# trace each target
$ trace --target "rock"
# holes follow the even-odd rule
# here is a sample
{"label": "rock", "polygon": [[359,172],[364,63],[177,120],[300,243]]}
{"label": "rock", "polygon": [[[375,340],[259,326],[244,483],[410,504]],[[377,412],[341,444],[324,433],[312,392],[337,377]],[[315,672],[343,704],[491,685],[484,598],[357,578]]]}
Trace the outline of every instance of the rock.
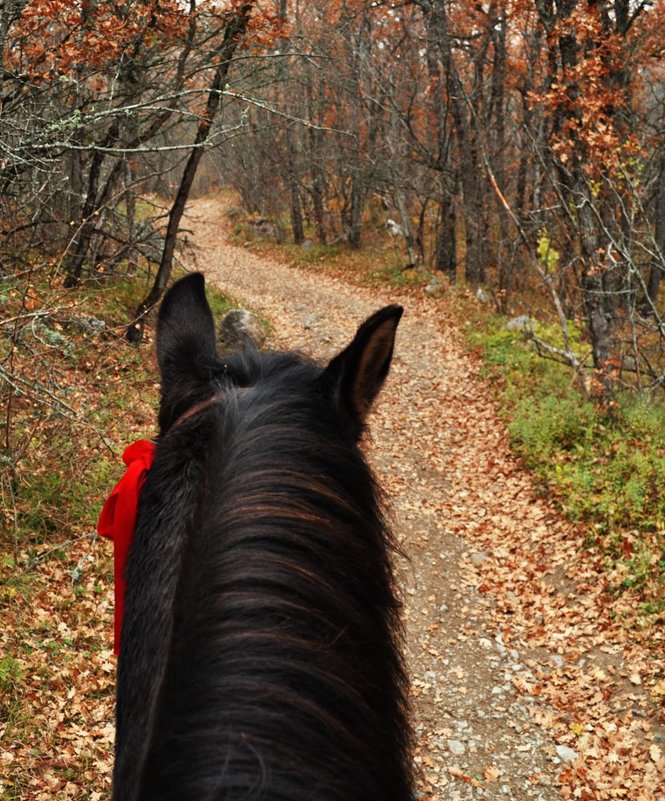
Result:
{"label": "rock", "polygon": [[255,221],[250,221],[250,229],[253,237],[268,240],[273,240],[280,244],[284,241],[284,235],[281,226],[266,219],[260,219]]}
{"label": "rock", "polygon": [[72,317],[67,323],[71,326],[76,328],[86,333],[96,334],[98,335],[102,333],[106,330],[106,325],[105,321],[93,316]]}
{"label": "rock", "polygon": [[622,368],[631,372],[637,372],[638,368],[638,362],[633,356],[629,355],[624,355],[622,361]]}
{"label": "rock", "polygon": [[554,747],[558,758],[562,763],[566,764],[574,762],[578,757],[578,753],[566,746],[558,745]]}
{"label": "rock", "polygon": [[427,295],[431,297],[437,297],[441,295],[445,290],[445,284],[441,277],[434,275],[425,287],[423,291]]}
{"label": "rock", "polygon": [[504,324],[504,329],[511,331],[515,330],[520,331],[530,328],[531,322],[531,318],[527,315],[520,315],[513,318]]}
{"label": "rock", "polygon": [[265,343],[265,332],[260,319],[255,314],[243,309],[236,309],[228,312],[221,321],[219,335],[219,341],[226,350],[233,350],[244,349],[250,341],[259,349]]}
{"label": "rock", "polygon": [[395,237],[402,236],[404,232],[401,226],[392,219],[388,219],[385,223],[386,228],[391,237]]}
{"label": "rock", "polygon": [[466,750],[465,745],[461,741],[457,740],[448,740],[447,744],[450,751],[453,755],[460,756],[464,754]]}
{"label": "rock", "polygon": [[475,295],[477,299],[481,302],[486,303],[490,301],[490,295],[480,287],[476,291]]}

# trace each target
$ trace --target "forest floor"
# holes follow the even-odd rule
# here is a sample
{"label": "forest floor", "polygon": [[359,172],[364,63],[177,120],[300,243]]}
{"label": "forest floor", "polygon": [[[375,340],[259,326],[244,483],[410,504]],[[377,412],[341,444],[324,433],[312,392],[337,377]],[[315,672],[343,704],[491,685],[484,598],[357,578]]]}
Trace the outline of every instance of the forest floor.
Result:
{"label": "forest floor", "polygon": [[[507,436],[482,377],[482,363],[465,348],[450,298],[426,298],[418,288],[358,287],[341,273],[315,267],[294,269],[226,241],[228,200],[204,198],[191,203],[185,224],[193,253],[188,266],[200,270],[224,292],[271,323],[269,347],[298,349],[324,360],[346,345],[363,319],[385,303],[404,304],[392,371],[370,422],[366,450],[391,501],[395,529],[405,555],[398,565],[404,598],[417,741],[420,801],[603,799],[665,801],[663,631],[630,628],[604,589],[607,582],[584,550],[584,533],[561,517],[550,498],[510,451]],[[103,801],[108,795],[112,762],[115,661],[111,653],[113,602],[111,548],[91,535],[98,501],[83,485],[81,537],[58,543],[58,524],[17,556],[0,553],[0,793],[1,801]],[[67,395],[85,411],[102,410],[100,424],[111,447],[90,444],[98,438],[83,430],[77,469],[83,474],[103,462],[109,486],[92,491],[106,494],[122,469],[119,454],[132,439],[154,432],[157,377],[148,346],[138,350],[113,337],[101,340],[80,358],[81,383]],[[31,483],[52,481],[47,458]]]}
{"label": "forest floor", "polygon": [[378,307],[398,301],[405,305],[392,371],[370,423],[369,456],[392,502],[396,531],[406,556],[399,566],[406,604],[408,648],[415,708],[421,795],[429,799],[590,799],[619,798],[665,801],[665,726],[656,699],[662,699],[662,640],[627,630],[616,620],[593,565],[582,559],[583,533],[560,517],[510,451],[504,427],[479,376],[481,364],[466,352],[445,299],[425,298],[409,290],[358,287],[320,270],[299,270],[255,256],[248,248],[232,247],[219,235],[226,222],[222,200],[206,198],[193,202],[186,222],[196,254],[192,264],[231,297],[266,318],[272,325],[271,347],[299,349],[324,360],[348,343],[359,323]]}

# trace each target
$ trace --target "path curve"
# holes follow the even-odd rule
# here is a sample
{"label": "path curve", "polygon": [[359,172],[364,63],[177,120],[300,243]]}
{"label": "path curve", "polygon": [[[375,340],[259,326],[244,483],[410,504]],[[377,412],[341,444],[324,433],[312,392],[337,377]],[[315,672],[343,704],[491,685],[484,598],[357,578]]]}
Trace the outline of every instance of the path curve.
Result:
{"label": "path curve", "polygon": [[[531,480],[508,451],[505,434],[477,376],[478,367],[464,351],[443,303],[409,297],[399,332],[393,369],[370,422],[369,456],[392,500],[397,534],[408,557],[399,567],[405,592],[409,658],[415,706],[421,796],[428,799],[503,799],[551,801],[589,787],[589,798],[603,798],[602,781],[614,788],[633,781],[632,799],[658,799],[658,762],[648,756],[659,736],[656,723],[648,734],[634,724],[645,719],[645,699],[637,696],[624,662],[630,647],[618,631],[598,636],[600,604],[590,572],[585,590],[583,573],[572,582],[567,576],[579,543],[577,534],[543,501],[535,498]],[[196,247],[191,266],[202,271],[230,296],[269,319],[274,329],[270,347],[297,348],[324,360],[348,343],[360,321],[381,306],[400,300],[398,290],[360,288],[330,276],[270,262],[224,241],[224,202],[205,197],[190,205],[186,223]],[[604,727],[610,720],[631,752],[621,751],[618,767],[608,756],[613,746]],[[611,699],[629,711],[618,719]]]}

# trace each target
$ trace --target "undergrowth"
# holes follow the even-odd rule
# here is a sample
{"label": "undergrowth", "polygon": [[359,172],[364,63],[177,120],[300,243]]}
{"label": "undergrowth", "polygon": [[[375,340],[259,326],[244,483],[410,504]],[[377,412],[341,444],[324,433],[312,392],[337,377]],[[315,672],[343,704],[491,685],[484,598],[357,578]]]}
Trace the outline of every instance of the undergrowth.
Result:
{"label": "undergrowth", "polygon": [[[3,425],[4,440],[0,445],[6,520],[14,549],[26,543],[40,543],[53,534],[66,538],[93,522],[99,507],[99,496],[117,471],[118,452],[128,431],[141,427],[146,437],[154,434],[158,379],[149,328],[143,348],[128,345],[123,336],[126,324],[145,292],[145,282],[137,278],[93,280],[67,292],[36,281],[29,290],[35,307],[47,311],[35,324],[27,324],[9,343],[6,337],[2,349],[11,350],[12,372],[26,382],[24,391],[12,391]],[[209,285],[208,290],[214,314],[219,317],[232,306],[228,299]],[[10,291],[1,307],[7,318],[18,312],[18,294],[13,306]]]}
{"label": "undergrowth", "polygon": [[[414,270],[407,266],[407,256],[403,246],[396,244],[377,221],[374,226],[365,228],[363,246],[355,249],[342,240],[323,245],[307,238],[304,245],[297,245],[288,237],[283,241],[276,241],[275,236],[260,234],[252,224],[252,218],[234,206],[227,210],[229,242],[244,247],[266,258],[309,271],[323,270],[341,274],[348,280],[362,286],[374,286],[387,285],[395,287],[421,284],[426,276],[423,270]],[[314,237],[314,232],[310,223],[305,228],[306,237]],[[288,230],[288,226],[284,220],[277,227],[282,231]]]}
{"label": "undergrowth", "polygon": [[[640,600],[642,616],[652,621],[665,612],[665,481],[665,399],[656,395],[646,398],[627,392],[617,395],[615,411],[610,417],[586,397],[569,367],[541,357],[519,331],[505,329],[506,318],[491,313],[486,306],[479,306],[465,291],[446,286],[440,291],[449,296],[458,318],[467,329],[469,347],[481,351],[486,375],[495,386],[498,406],[506,424],[513,448],[540,480],[542,490],[555,498],[563,512],[585,530],[587,545],[600,559],[609,576],[609,585],[618,591],[631,589]],[[251,219],[235,208],[229,234],[231,240],[265,256],[304,269],[338,274],[358,285],[385,285],[408,288],[420,294],[430,276],[425,270],[404,269],[405,254],[392,246],[380,222],[366,228],[368,241],[357,251],[342,243],[323,246],[310,242],[303,248],[288,241],[279,243],[268,237],[257,236],[251,225]],[[558,325],[542,325],[532,320],[535,334],[556,347],[565,347]],[[568,331],[568,346],[579,355],[588,351],[581,329],[571,321]],[[288,230],[284,220],[280,230]]]}
{"label": "undergrowth", "polygon": [[[112,573],[112,547],[94,534],[101,505],[123,471],[122,450],[134,439],[155,435],[159,380],[152,350],[153,331],[148,326],[144,343],[139,349],[124,340],[124,329],[147,287],[144,278],[90,280],[75,290],[65,291],[47,275],[34,274],[28,282],[5,280],[0,300],[0,364],[8,372],[0,374],[2,421],[0,429],[0,626],[0,801],[34,798],[102,798],[108,794],[113,744]],[[208,293],[217,316],[229,308],[229,300],[209,286]],[[1,324],[20,317],[20,324]]]}
{"label": "undergrowth", "polygon": [[[657,396],[644,398],[627,391],[616,395],[616,408],[610,415],[584,396],[567,366],[540,357],[520,332],[505,329],[505,318],[477,313],[467,329],[468,342],[482,352],[487,376],[495,383],[500,412],[505,419],[513,448],[539,477],[544,491],[554,496],[565,514],[585,528],[588,547],[599,553],[617,591],[630,588],[640,593],[642,614],[651,618],[665,611],[665,455],[665,401]],[[556,344],[557,329],[540,326],[539,335]],[[572,330],[573,344],[580,350],[579,331]]]}

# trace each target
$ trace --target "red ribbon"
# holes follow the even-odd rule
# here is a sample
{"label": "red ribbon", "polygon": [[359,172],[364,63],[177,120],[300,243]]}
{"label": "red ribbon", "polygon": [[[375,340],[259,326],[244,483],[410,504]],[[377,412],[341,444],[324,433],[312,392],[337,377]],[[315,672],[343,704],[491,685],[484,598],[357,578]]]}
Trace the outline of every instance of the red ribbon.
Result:
{"label": "red ribbon", "polygon": [[127,468],[125,473],[108,498],[101,512],[98,524],[98,534],[114,541],[114,580],[115,590],[114,639],[114,654],[119,654],[121,632],[124,613],[125,583],[125,566],[134,533],[139,496],[154,458],[155,444],[146,440],[138,440],[126,448],[122,456]]}

